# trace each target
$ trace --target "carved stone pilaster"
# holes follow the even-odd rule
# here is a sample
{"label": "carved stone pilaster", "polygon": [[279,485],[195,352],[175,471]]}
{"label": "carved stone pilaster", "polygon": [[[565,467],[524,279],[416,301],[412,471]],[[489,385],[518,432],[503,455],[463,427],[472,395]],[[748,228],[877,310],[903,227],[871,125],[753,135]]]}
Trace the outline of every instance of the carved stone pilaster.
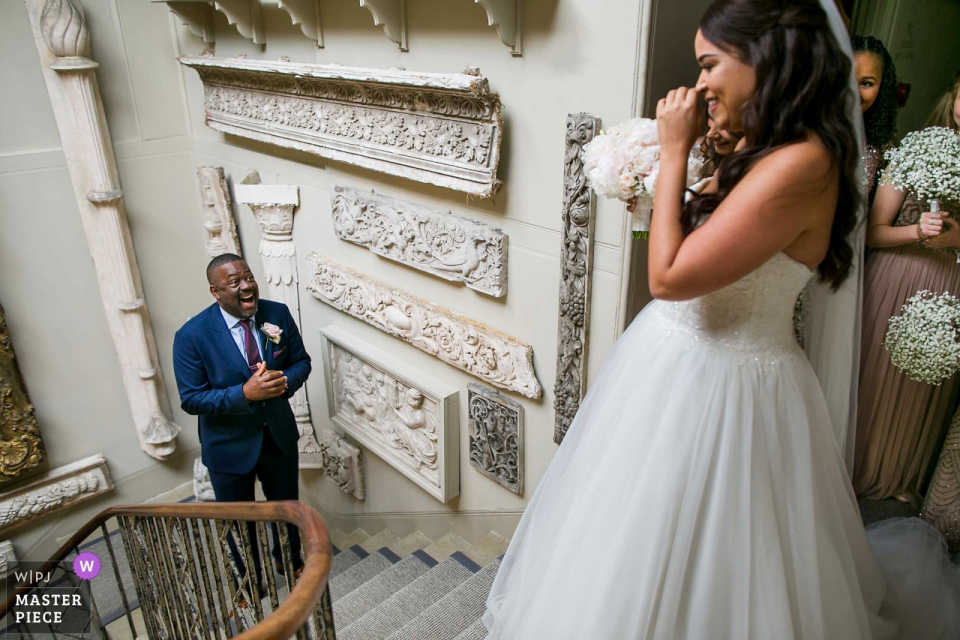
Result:
{"label": "carved stone pilaster", "polygon": [[174,451],[180,427],[171,420],[169,403],[159,367],[155,341],[143,293],[140,275],[126,216],[116,163],[95,73],[98,64],[89,58],[89,34],[82,12],[73,0],[26,0],[42,67],[95,269],[110,331],[119,357],[121,373],[141,446],[147,454],[163,460]]}
{"label": "carved stone pilaster", "polygon": [[65,509],[113,490],[113,484],[106,466],[106,460],[101,454],[93,456],[53,470],[30,479],[14,488],[0,494],[0,533],[7,532],[51,513]]}
{"label": "carved stone pilaster", "polygon": [[[260,185],[257,172],[253,172],[240,183],[235,185],[237,203],[249,206],[262,230],[259,248],[267,284],[267,299],[286,304],[299,329],[300,327],[300,308],[296,259],[296,250],[293,240],[294,209],[299,205],[299,188],[294,185]],[[310,413],[305,384],[294,395],[290,400],[300,434],[299,447],[300,468],[318,468],[323,466],[321,451],[316,439]]]}
{"label": "carved stone pilaster", "polygon": [[360,500],[365,499],[365,483],[361,450],[330,429],[323,429],[319,442],[323,458],[323,471],[325,476],[336,484],[344,492],[351,495]]}
{"label": "carved stone pilaster", "polygon": [[36,466],[45,459],[45,449],[34,413],[34,407],[30,402],[17,362],[11,339],[6,325],[3,307],[0,305],[0,483],[4,483],[18,476],[25,471]]}
{"label": "carved stone pilaster", "polygon": [[469,456],[471,465],[483,474],[489,477],[505,488],[519,495],[523,494],[524,485],[523,462],[523,408],[521,404],[479,384],[468,383],[467,408],[469,438]]}
{"label": "carved stone pilaster", "polygon": [[507,236],[500,230],[481,223],[367,191],[337,187],[334,191],[333,218],[335,231],[340,238],[366,247],[374,253],[450,281],[461,282],[470,288],[495,297],[506,296]]}
{"label": "carved stone pilaster", "polygon": [[488,80],[478,75],[425,73],[242,59],[220,59],[209,57],[180,57],[180,63],[196,69],[205,87],[206,125],[220,131],[310,153],[389,174],[491,198],[501,185],[496,176],[502,132],[500,98],[489,90]]}
{"label": "carved stone pilaster", "polygon": [[203,225],[208,235],[205,249],[211,258],[227,253],[242,255],[230,196],[225,177],[223,167],[198,167],[197,172],[203,209]]}
{"label": "carved stone pilaster", "polygon": [[330,416],[333,422],[372,453],[381,458],[444,504],[459,494],[459,394],[454,388],[418,370],[336,326],[321,328],[325,380]]}
{"label": "carved stone pilaster", "polygon": [[943,534],[952,553],[960,551],[960,410],[952,419],[940,456],[937,467],[926,496],[920,516]]}
{"label": "carved stone pilaster", "polygon": [[313,268],[313,277],[307,288],[317,299],[406,342],[454,366],[491,384],[535,399],[540,397],[542,389],[534,371],[532,347],[522,341],[399,289],[387,285],[317,254],[309,254],[308,259]]}
{"label": "carved stone pilaster", "polygon": [[581,113],[568,116],[566,128],[566,147],[564,159],[564,189],[562,205],[561,276],[559,299],[559,313],[557,369],[554,405],[555,411],[554,442],[561,443],[586,393],[586,370],[588,345],[596,197],[587,184],[582,158],[582,148],[593,139],[599,129],[599,119],[592,115]]}
{"label": "carved stone pilaster", "polygon": [[203,464],[201,458],[197,457],[194,461],[193,472],[193,488],[195,500],[199,502],[211,502],[216,500],[208,469]]}

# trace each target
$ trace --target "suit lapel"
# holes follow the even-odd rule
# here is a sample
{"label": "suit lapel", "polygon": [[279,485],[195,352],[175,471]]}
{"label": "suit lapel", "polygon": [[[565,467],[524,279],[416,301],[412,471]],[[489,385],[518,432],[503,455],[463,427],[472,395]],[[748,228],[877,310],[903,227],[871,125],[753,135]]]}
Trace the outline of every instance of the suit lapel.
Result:
{"label": "suit lapel", "polygon": [[215,303],[211,308],[209,316],[209,324],[211,328],[219,351],[223,353],[226,357],[243,375],[245,379],[249,378],[251,373],[245,359],[239,350],[227,325],[219,308],[219,305]]}

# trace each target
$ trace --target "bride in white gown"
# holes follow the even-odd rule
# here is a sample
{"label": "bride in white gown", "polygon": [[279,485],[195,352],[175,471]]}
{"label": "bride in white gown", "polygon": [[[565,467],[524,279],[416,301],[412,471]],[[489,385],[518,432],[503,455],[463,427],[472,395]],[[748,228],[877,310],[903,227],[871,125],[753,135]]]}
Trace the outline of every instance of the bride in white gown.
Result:
{"label": "bride in white gown", "polygon": [[[861,639],[960,639],[957,615],[960,574],[946,556],[940,535],[916,519],[895,522],[868,535],[864,530],[842,452],[821,383],[791,331],[793,308],[799,292],[814,278],[836,288],[857,270],[855,223],[861,200],[850,66],[817,0],[719,0],[705,13],[695,45],[702,71],[696,90],[678,89],[658,104],[661,163],[650,241],[649,280],[656,300],[636,318],[607,358],[524,515],[494,583],[483,619],[491,638],[712,640]],[[719,175],[702,195],[683,205],[685,159],[699,131],[697,93],[702,93],[719,128],[745,132],[746,147],[726,161]]]}

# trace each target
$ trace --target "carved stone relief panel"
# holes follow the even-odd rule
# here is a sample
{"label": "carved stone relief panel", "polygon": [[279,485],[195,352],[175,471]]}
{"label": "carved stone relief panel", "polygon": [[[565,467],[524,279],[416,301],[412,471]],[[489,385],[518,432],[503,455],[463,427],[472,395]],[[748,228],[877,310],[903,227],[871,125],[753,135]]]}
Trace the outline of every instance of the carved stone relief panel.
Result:
{"label": "carved stone relief panel", "polygon": [[362,501],[365,497],[365,485],[362,455],[361,450],[330,429],[324,429],[319,439],[319,444],[322,454],[324,475],[336,484],[344,492],[352,495]]}
{"label": "carved stone relief panel", "polygon": [[586,371],[588,346],[596,197],[587,184],[582,158],[582,149],[599,131],[599,119],[591,115],[582,113],[568,115],[566,129],[566,148],[564,160],[564,191],[562,205],[561,279],[559,298],[559,319],[554,408],[555,412],[554,442],[561,443],[586,393]]}
{"label": "carved stone relief panel", "polygon": [[401,339],[424,351],[493,385],[520,393],[535,400],[543,393],[533,367],[533,351],[529,345],[517,339],[404,291],[387,285],[317,254],[309,254],[308,259],[313,268],[313,276],[307,288],[316,298],[329,305]]}
{"label": "carved stone relief panel", "polygon": [[354,439],[440,501],[445,503],[459,494],[459,427],[458,392],[444,383],[420,371],[336,326],[321,328],[325,379],[331,420]]}
{"label": "carved stone relief panel", "polygon": [[489,90],[488,81],[478,75],[426,73],[241,59],[219,59],[211,57],[181,57],[179,62],[196,70],[205,86],[206,125],[220,131],[310,153],[378,171],[485,197],[493,197],[500,185],[496,177],[502,131],[500,98]]}
{"label": "carved stone relief panel", "polygon": [[201,458],[197,457],[194,461],[193,472],[193,488],[195,500],[199,502],[211,502],[216,500],[208,469],[203,464]]}
{"label": "carved stone relief panel", "polygon": [[227,253],[242,255],[240,247],[231,199],[222,167],[203,166],[198,168],[198,177],[203,208],[203,225],[207,232],[208,238],[205,249],[211,258]]}
{"label": "carved stone relief panel", "polygon": [[18,565],[18,561],[12,543],[8,540],[0,542],[0,578],[8,576],[15,570]]}
{"label": "carved stone relief panel", "polygon": [[366,247],[377,254],[450,281],[461,282],[470,288],[495,297],[506,296],[507,236],[500,230],[481,223],[367,191],[338,187],[334,189],[333,219],[335,231],[340,238]]}
{"label": "carved stone relief panel", "polygon": [[30,402],[17,362],[11,339],[6,325],[3,307],[0,305],[0,484],[11,480],[27,470],[37,466],[45,457],[45,451],[40,432],[34,413],[34,407]]}
{"label": "carved stone relief panel", "polygon": [[521,404],[497,392],[476,383],[468,383],[467,403],[470,463],[479,471],[507,489],[519,495],[523,495],[523,437],[523,408]]}
{"label": "carved stone relief panel", "polygon": [[14,488],[0,494],[0,532],[4,533],[51,513],[65,509],[113,490],[113,484],[108,471],[105,458],[99,454],[53,470],[30,479]]}

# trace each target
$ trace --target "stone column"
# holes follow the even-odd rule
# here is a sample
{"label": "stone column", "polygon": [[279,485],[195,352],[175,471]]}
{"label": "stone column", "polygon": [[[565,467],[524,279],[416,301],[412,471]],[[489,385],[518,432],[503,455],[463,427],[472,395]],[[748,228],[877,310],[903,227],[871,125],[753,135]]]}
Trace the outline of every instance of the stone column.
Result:
{"label": "stone column", "polygon": [[123,381],[141,446],[147,454],[163,460],[174,451],[180,427],[170,419],[170,409],[159,367],[154,337],[142,290],[142,284],[126,216],[116,163],[95,73],[98,63],[89,58],[89,32],[82,12],[74,0],[25,0],[34,34],[43,73],[49,93],[89,247],[94,263],[108,324],[119,359]]}
{"label": "stone column", "polygon": [[[292,238],[294,209],[299,205],[299,188],[294,185],[260,185],[258,173],[254,172],[235,186],[236,202],[249,206],[261,228],[262,234],[259,246],[267,285],[267,298],[287,305],[300,330],[300,309],[295,245]],[[305,384],[294,395],[290,402],[297,421],[299,435],[300,468],[323,468],[322,453],[317,441],[311,419]]]}

